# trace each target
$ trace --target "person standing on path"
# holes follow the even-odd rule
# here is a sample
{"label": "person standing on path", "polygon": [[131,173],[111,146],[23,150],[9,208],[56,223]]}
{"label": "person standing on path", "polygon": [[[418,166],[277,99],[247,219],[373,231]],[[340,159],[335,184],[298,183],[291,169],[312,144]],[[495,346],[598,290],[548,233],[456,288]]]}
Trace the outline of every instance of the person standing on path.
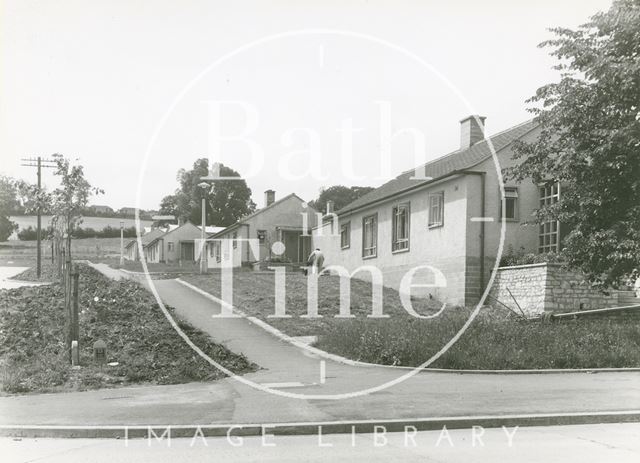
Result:
{"label": "person standing on path", "polygon": [[307,265],[310,270],[311,274],[318,274],[322,270],[324,262],[324,256],[320,248],[316,248],[309,256],[307,261]]}

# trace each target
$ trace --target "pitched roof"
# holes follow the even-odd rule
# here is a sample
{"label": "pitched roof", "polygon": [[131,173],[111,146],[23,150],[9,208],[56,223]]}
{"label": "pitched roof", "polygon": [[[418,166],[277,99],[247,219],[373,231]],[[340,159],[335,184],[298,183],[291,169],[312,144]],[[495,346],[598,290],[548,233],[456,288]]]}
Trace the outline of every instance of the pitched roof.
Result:
{"label": "pitched roof", "polygon": [[200,228],[189,221],[187,219],[182,225],[176,226],[174,227],[176,228],[171,228],[170,224],[170,229],[161,235],[156,237],[148,243],[150,245],[155,242],[159,240],[160,238],[164,238],[170,235],[176,231],[184,227],[189,226],[193,227],[194,228],[200,232]]}
{"label": "pitched roof", "polygon": [[[290,194],[274,202],[268,206],[262,208],[244,217],[243,217],[233,224],[215,233],[210,237],[216,237],[234,229],[249,219],[258,215],[267,210],[272,208],[290,198],[295,198],[304,203],[305,201],[294,193],[290,193]],[[308,206],[311,211],[316,211],[310,206]]]}
{"label": "pitched roof", "polygon": [[[141,240],[144,247],[167,232],[162,229],[157,228],[153,229],[141,236]],[[136,243],[138,240],[133,240],[128,243],[126,247],[128,247]]]}
{"label": "pitched roof", "polygon": [[[425,164],[424,175],[431,179],[419,180],[410,179],[415,176],[416,170],[412,169],[403,173],[374,190],[359,198],[336,212],[341,215],[361,208],[369,204],[389,198],[407,190],[426,185],[437,180],[472,167],[492,156],[491,148],[487,140],[483,140],[465,149],[455,151]],[[496,152],[500,151],[535,128],[538,124],[534,121],[530,120],[489,137]]]}

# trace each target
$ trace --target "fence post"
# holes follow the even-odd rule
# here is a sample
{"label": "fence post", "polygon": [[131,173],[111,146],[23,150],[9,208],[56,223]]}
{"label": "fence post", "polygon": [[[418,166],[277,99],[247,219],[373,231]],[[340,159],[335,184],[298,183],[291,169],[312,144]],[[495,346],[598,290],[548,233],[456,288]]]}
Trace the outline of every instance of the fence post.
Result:
{"label": "fence post", "polygon": [[65,306],[66,321],[65,323],[66,329],[66,342],[69,358],[70,364],[72,360],[71,353],[72,329],[72,303],[71,299],[72,295],[71,271],[72,264],[68,256],[63,269],[64,280]]}
{"label": "fence post", "polygon": [[71,362],[73,366],[79,365],[79,316],[78,312],[79,306],[79,273],[76,265],[72,274],[72,283],[71,324]]}

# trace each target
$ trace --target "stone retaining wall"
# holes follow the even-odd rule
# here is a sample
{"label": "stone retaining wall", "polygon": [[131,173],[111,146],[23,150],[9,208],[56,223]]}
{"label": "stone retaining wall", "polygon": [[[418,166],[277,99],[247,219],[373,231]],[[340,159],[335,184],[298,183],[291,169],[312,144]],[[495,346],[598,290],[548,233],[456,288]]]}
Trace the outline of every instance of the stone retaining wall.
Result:
{"label": "stone retaining wall", "polygon": [[580,273],[563,268],[560,264],[543,263],[538,264],[504,267],[498,269],[487,303],[496,306],[495,298],[514,310],[518,310],[514,297],[519,306],[529,315],[536,315],[546,312],[567,312],[618,306],[618,291],[612,290],[608,294],[591,287]]}

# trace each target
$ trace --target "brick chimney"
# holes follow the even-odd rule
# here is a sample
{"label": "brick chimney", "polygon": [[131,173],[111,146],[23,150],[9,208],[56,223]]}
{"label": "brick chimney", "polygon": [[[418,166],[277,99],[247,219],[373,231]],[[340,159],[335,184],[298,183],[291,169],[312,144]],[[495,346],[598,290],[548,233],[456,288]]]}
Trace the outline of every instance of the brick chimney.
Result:
{"label": "brick chimney", "polygon": [[264,192],[265,196],[265,207],[269,206],[275,202],[275,191],[273,190],[267,190]]}
{"label": "brick chimney", "polygon": [[476,115],[472,115],[460,121],[461,128],[460,149],[463,150],[484,139],[484,125],[486,117]]}

